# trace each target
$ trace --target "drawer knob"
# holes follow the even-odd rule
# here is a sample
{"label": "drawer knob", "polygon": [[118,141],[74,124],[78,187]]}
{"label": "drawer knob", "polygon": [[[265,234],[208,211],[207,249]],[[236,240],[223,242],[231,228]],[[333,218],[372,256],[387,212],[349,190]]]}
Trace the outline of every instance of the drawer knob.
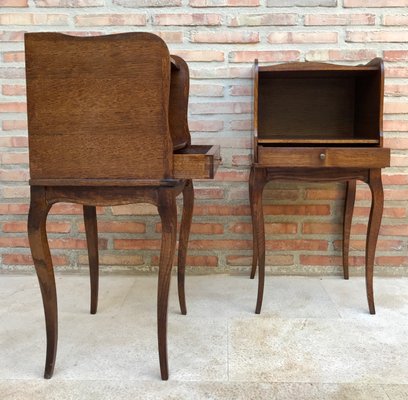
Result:
{"label": "drawer knob", "polygon": [[320,156],[319,156],[321,160],[325,160],[326,158],[326,154],[322,153],[320,153]]}

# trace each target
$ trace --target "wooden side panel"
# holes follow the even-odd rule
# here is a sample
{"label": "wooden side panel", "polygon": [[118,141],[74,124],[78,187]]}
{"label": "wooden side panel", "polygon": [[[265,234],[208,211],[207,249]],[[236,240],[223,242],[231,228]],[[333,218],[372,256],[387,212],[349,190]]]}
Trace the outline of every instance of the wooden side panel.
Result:
{"label": "wooden side panel", "polygon": [[188,111],[189,89],[189,71],[187,63],[180,57],[172,55],[171,81],[169,111],[169,120],[170,130],[174,151],[185,147],[191,144],[191,139],[188,124]]}
{"label": "wooden side panel", "polygon": [[170,85],[170,57],[165,43],[155,35],[146,33],[131,33],[94,37],[76,37],[55,33],[31,33],[25,35],[29,139],[31,179],[62,178],[90,178],[160,179],[172,177],[172,145],[169,131],[168,108]]}

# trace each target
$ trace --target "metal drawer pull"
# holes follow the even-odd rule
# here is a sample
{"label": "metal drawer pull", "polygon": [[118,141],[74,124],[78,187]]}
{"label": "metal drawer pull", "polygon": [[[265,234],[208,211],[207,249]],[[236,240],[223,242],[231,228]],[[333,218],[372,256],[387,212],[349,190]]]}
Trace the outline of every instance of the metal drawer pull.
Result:
{"label": "metal drawer pull", "polygon": [[319,157],[320,157],[321,160],[325,160],[326,158],[326,154],[322,153],[321,153]]}

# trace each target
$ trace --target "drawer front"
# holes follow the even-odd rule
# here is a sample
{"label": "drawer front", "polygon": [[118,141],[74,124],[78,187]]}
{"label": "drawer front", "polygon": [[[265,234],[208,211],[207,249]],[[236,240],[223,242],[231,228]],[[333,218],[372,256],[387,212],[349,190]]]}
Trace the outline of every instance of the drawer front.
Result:
{"label": "drawer front", "polygon": [[174,177],[180,179],[213,179],[216,172],[221,161],[220,152],[220,146],[216,145],[211,146],[209,145],[193,145],[174,153]]}
{"label": "drawer front", "polygon": [[315,148],[287,147],[274,147],[258,146],[258,164],[271,167],[309,167],[313,168],[330,167],[371,168],[381,168],[390,166],[390,150],[387,148],[338,148],[334,147],[324,148],[325,147]]}

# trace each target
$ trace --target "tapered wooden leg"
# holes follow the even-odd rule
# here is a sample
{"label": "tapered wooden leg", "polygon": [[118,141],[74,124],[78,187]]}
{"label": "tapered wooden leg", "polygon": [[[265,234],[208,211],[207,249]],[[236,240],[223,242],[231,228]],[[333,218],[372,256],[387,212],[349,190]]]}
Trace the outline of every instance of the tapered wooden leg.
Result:
{"label": "tapered wooden leg", "polygon": [[194,189],[192,180],[187,180],[183,192],[183,210],[180,230],[178,254],[178,293],[180,308],[183,315],[187,314],[185,295],[185,269],[189,236],[192,220],[194,201]]}
{"label": "tapered wooden leg", "polygon": [[43,302],[45,316],[47,340],[46,362],[45,365],[44,378],[48,379],[52,377],[54,370],[56,356],[58,332],[57,297],[53,267],[46,232],[46,220],[50,207],[46,202],[45,191],[44,187],[31,186],[31,199],[28,220],[28,235],[31,252],[40,286]]}
{"label": "tapered wooden leg", "polygon": [[369,172],[368,184],[370,188],[372,196],[372,201],[367,231],[366,252],[366,286],[369,309],[370,314],[375,314],[375,310],[373,288],[373,278],[374,262],[376,246],[382,218],[384,198],[382,181],[380,169],[371,169]]}
{"label": "tapered wooden leg", "polygon": [[256,167],[252,166],[250,171],[249,182],[249,195],[251,214],[252,221],[253,237],[252,265],[250,279],[254,279],[256,272],[258,260],[257,256],[258,256],[257,232],[256,217],[254,211],[254,187],[255,183],[254,180],[255,172],[255,168]]}
{"label": "tapered wooden leg", "polygon": [[84,205],[83,208],[84,220],[87,243],[89,264],[90,275],[91,297],[90,313],[95,315],[97,311],[98,299],[99,275],[98,241],[96,208],[95,206],[88,206]]}
{"label": "tapered wooden leg", "polygon": [[167,319],[168,299],[173,259],[175,251],[177,230],[177,210],[175,197],[171,190],[159,189],[159,200],[158,209],[162,224],[162,239],[159,266],[157,318],[158,322],[158,341],[161,377],[163,381],[168,379],[167,337]]}
{"label": "tapered wooden leg", "polygon": [[352,221],[356,192],[356,180],[349,180],[346,184],[346,191],[344,211],[343,228],[343,269],[344,279],[349,279],[349,257],[350,235]]}
{"label": "tapered wooden leg", "polygon": [[255,313],[259,314],[261,310],[263,298],[265,275],[265,241],[264,222],[262,196],[266,180],[266,170],[263,168],[253,168],[252,179],[252,214],[254,238],[254,249],[259,267],[258,278],[258,291],[256,308]]}

